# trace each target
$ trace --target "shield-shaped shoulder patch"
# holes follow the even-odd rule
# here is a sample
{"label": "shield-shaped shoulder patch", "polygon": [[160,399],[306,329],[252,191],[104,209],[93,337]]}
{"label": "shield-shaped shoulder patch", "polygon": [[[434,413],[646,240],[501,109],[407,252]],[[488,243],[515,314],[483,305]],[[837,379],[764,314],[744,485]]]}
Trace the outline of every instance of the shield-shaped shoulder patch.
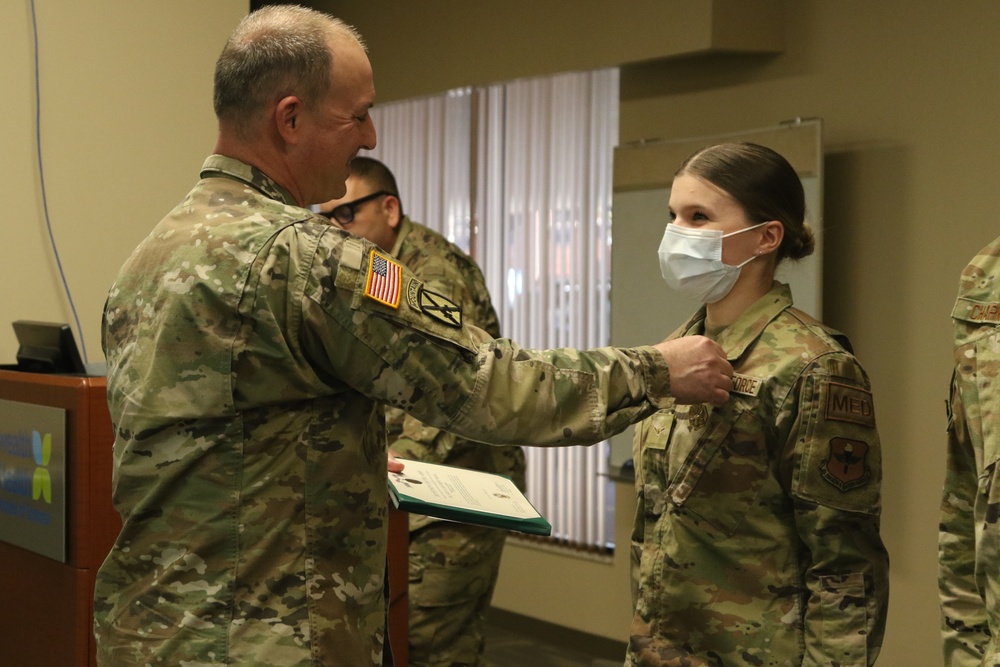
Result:
{"label": "shield-shaped shoulder patch", "polygon": [[829,451],[828,456],[821,464],[821,474],[825,480],[843,492],[863,486],[869,482],[870,472],[866,459],[870,446],[862,441],[838,437],[834,437],[829,442]]}

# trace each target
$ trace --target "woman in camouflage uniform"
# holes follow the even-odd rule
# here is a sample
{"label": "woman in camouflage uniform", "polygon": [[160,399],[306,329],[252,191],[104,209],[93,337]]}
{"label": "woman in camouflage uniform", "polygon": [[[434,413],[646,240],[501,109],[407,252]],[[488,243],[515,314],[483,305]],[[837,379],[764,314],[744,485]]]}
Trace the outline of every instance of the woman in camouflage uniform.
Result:
{"label": "woman in camouflage uniform", "polygon": [[778,262],[808,256],[814,248],[813,234],[805,221],[804,193],[796,172],[781,155],[758,145],[729,143],[709,147],[691,155],[675,175],[670,200],[670,219],[658,254],[666,283],[706,304],[670,338],[704,333],[722,346],[734,368],[734,392],[726,406],[670,406],[637,425],[634,447],[638,504],[632,544],[634,615],[626,666],[838,665],[855,667],[874,664],[883,636],[888,594],[888,558],[879,535],[881,460],[868,377],[852,354],[848,339],[793,307],[789,286],[773,281]]}

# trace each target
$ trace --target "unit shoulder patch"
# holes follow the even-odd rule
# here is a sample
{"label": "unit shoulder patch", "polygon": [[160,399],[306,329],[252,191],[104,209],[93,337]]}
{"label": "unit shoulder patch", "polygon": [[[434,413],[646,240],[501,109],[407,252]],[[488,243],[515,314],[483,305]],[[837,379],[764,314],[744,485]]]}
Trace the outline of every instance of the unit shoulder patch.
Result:
{"label": "unit shoulder patch", "polygon": [[462,328],[462,311],[459,306],[441,294],[429,290],[421,287],[417,295],[418,308],[426,315],[450,327]]}
{"label": "unit shoulder patch", "polygon": [[843,492],[866,485],[870,479],[871,473],[866,460],[870,445],[862,441],[838,437],[834,437],[829,442],[829,448],[828,457],[821,463],[821,474],[825,480]]}
{"label": "unit shoulder patch", "polygon": [[410,308],[416,311],[420,311],[419,294],[423,286],[423,282],[415,278],[411,277],[408,281],[405,289],[406,299]]}

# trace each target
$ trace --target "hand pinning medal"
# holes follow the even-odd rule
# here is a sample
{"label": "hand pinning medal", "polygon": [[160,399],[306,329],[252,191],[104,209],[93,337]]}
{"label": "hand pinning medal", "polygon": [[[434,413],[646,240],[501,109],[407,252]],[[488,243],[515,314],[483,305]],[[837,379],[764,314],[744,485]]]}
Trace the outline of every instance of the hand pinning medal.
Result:
{"label": "hand pinning medal", "polygon": [[708,410],[704,404],[695,404],[688,407],[686,416],[690,430],[698,430],[702,428],[707,424],[708,416]]}

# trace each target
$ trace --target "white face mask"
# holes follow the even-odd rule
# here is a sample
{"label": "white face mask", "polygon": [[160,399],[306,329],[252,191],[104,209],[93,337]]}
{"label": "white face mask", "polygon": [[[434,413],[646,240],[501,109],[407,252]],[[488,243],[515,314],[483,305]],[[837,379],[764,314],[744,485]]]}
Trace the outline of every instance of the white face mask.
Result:
{"label": "white face mask", "polygon": [[755,228],[768,223],[764,222],[724,235],[721,230],[699,229],[684,227],[671,223],[667,225],[658,251],[661,273],[668,286],[703,303],[713,303],[722,299],[729,293],[740,274],[742,267],[757,257],[756,254],[736,266],[724,264],[722,260],[723,239]]}

